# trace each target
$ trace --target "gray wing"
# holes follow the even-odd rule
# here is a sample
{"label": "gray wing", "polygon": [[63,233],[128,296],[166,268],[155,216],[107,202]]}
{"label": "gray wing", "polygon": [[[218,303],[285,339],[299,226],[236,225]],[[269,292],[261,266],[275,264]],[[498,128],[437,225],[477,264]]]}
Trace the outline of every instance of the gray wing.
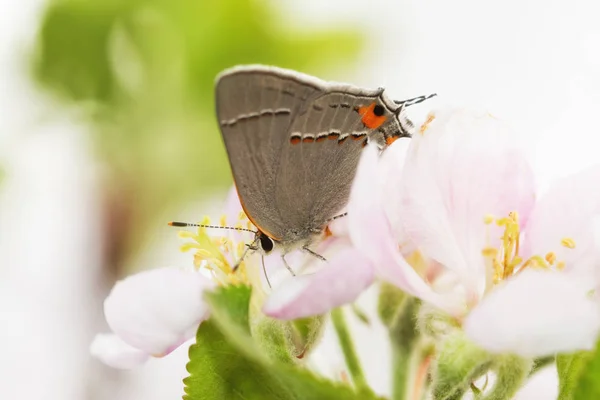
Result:
{"label": "gray wing", "polygon": [[282,153],[289,142],[289,127],[294,117],[307,101],[321,93],[321,82],[313,78],[282,69],[258,66],[236,68],[226,71],[218,77],[216,87],[216,111],[238,193],[243,207],[249,217],[258,228],[275,239],[282,239],[287,226],[279,208],[275,207],[274,201],[277,190],[277,178]]}
{"label": "gray wing", "polygon": [[[348,201],[352,181],[355,175],[361,151],[370,139],[385,144],[384,132],[393,132],[398,122],[398,107],[382,96],[382,89],[375,91],[351,89],[340,92],[333,91],[322,95],[307,106],[293,121],[289,131],[290,145],[284,146],[281,157],[287,161],[280,165],[277,178],[278,183],[275,199],[276,207],[281,210],[295,210],[281,218],[288,227],[303,227],[301,231],[291,232],[290,235],[300,238],[305,238],[322,230],[330,218],[338,214]],[[384,110],[385,122],[375,128],[366,127],[359,110],[370,105],[380,105]]]}

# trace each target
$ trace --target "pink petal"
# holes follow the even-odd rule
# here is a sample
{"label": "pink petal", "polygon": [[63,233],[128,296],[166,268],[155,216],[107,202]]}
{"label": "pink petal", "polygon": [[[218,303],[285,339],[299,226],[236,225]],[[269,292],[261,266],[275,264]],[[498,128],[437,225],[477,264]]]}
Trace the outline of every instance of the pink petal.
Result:
{"label": "pink petal", "polygon": [[[600,166],[594,166],[579,173],[556,181],[536,204],[526,231],[523,253],[526,257],[535,254],[543,256],[552,251],[557,255],[557,259],[566,263],[567,270],[577,270],[582,273],[593,274],[598,260],[598,250],[595,245],[594,230],[595,217],[600,216]],[[573,250],[561,246],[561,240],[568,237],[573,239],[577,245]]]}
{"label": "pink petal", "polygon": [[203,299],[203,291],[213,287],[213,283],[198,271],[166,267],[138,273],[117,283],[105,301],[104,308],[106,319],[111,329],[126,343],[151,355],[161,356],[169,353],[182,343],[193,336],[198,326],[208,315],[208,308]]}
{"label": "pink petal", "polygon": [[526,270],[495,289],[469,314],[464,324],[464,331],[475,343],[492,352],[500,353],[510,352],[529,357],[536,357],[561,352],[570,352],[578,350],[593,349],[600,329],[600,311],[597,304],[590,298],[585,287],[579,286],[579,281],[564,273],[545,271]]}
{"label": "pink petal", "polygon": [[[409,293],[454,313],[463,308],[455,302],[444,298],[433,291],[414,270],[401,255],[393,232],[387,217],[385,208],[399,199],[387,198],[385,206],[382,197],[384,182],[378,166],[378,151],[373,145],[364,150],[359,165],[352,189],[348,209],[348,222],[352,241],[355,247],[368,257],[381,277]],[[389,174],[393,175],[393,171],[389,169]]]}
{"label": "pink petal", "polygon": [[145,363],[150,355],[142,351],[129,345],[123,341],[115,334],[97,334],[90,347],[90,353],[95,357],[99,359],[105,364],[114,368],[125,369],[130,369]]}
{"label": "pink petal", "polygon": [[382,199],[386,199],[384,209],[397,242],[405,245],[410,239],[406,234],[402,219],[402,215],[398,210],[402,197],[403,185],[399,184],[407,157],[407,153],[410,146],[411,140],[406,139],[402,139],[396,141],[390,146],[380,155],[377,174],[381,177],[382,191]]}
{"label": "pink petal", "polygon": [[265,314],[275,318],[288,320],[321,314],[341,305],[354,301],[373,281],[373,271],[371,265],[367,259],[355,250],[351,248],[346,248],[338,253],[329,261],[327,265],[314,274],[291,277],[274,290],[268,299],[263,310]]}
{"label": "pink petal", "polygon": [[391,203],[411,238],[423,253],[456,272],[471,294],[479,293],[485,281],[485,270],[480,250],[494,242],[500,235],[495,226],[487,236],[488,227],[483,223],[484,217],[489,214],[499,217],[507,216],[510,211],[518,211],[522,220],[525,224],[534,200],[533,174],[522,153],[512,144],[511,132],[496,119],[486,114],[478,114],[461,110],[450,110],[437,113],[425,132],[416,134],[412,141],[405,167],[399,183],[403,185],[404,199]]}

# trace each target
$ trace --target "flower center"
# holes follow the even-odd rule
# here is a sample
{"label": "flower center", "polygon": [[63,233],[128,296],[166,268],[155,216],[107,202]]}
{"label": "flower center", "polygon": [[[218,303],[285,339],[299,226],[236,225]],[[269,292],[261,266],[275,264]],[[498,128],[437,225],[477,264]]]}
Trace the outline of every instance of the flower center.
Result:
{"label": "flower center", "polygon": [[[539,255],[534,255],[525,260],[519,255],[520,246],[520,229],[518,212],[510,212],[508,216],[497,219],[493,216],[489,215],[484,218],[484,224],[489,225],[495,222],[499,226],[505,228],[501,240],[500,248],[488,247],[484,248],[482,252],[493,274],[493,283],[496,284],[515,274],[517,274],[527,268],[537,268],[553,270],[562,270],[566,264],[562,261],[557,260],[556,252],[549,252],[543,256]],[[575,241],[570,238],[563,238],[560,243],[564,247],[571,249],[575,248]]]}
{"label": "flower center", "polygon": [[[250,284],[250,279],[246,263],[248,256],[243,261],[241,259],[246,249],[244,241],[237,241],[234,237],[243,233],[236,233],[226,236],[209,236],[206,231],[207,228],[199,227],[196,233],[189,231],[179,231],[179,237],[192,240],[184,244],[180,248],[183,253],[194,249],[194,265],[197,269],[206,270],[215,281],[220,286],[240,284]],[[243,212],[240,212],[237,223],[233,228],[241,228],[252,229],[253,227],[251,223]],[[219,222],[219,226],[224,228],[228,227],[226,217],[222,216]],[[199,224],[206,225],[210,225],[210,219],[206,216]],[[238,268],[233,272],[233,267],[240,261]]]}

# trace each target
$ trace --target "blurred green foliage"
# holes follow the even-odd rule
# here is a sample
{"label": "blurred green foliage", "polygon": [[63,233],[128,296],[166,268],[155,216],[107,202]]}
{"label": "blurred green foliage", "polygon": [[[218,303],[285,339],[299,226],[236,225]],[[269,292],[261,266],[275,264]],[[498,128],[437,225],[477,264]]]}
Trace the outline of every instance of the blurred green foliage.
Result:
{"label": "blurred green foliage", "polygon": [[263,0],[61,0],[50,3],[42,18],[33,61],[35,79],[66,102],[89,111],[94,128],[97,150],[108,167],[106,192],[111,205],[120,207],[119,215],[125,214],[130,225],[134,224],[137,235],[125,235],[125,254],[138,245],[139,232],[151,223],[155,230],[166,209],[219,187],[226,187],[231,181],[227,160],[214,115],[213,85],[216,74],[225,68],[238,64],[256,63],[277,65],[316,74],[329,66],[347,65],[362,47],[361,35],[353,30],[333,27],[318,31],[313,27],[295,28],[282,21],[282,15],[273,7],[276,3]]}

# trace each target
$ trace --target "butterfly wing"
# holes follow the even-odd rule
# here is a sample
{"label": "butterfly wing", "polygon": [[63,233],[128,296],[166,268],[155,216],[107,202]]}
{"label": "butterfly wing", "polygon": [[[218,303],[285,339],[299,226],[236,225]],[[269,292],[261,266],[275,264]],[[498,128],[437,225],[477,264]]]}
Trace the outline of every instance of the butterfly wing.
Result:
{"label": "butterfly wing", "polygon": [[286,227],[286,220],[282,218],[281,210],[276,208],[274,204],[281,153],[288,140],[288,131],[293,118],[309,99],[321,93],[318,83],[300,77],[294,72],[271,67],[257,66],[243,66],[224,71],[217,79],[216,88],[216,112],[233,175],[241,203],[247,215],[258,228],[269,236],[277,240],[282,240]]}
{"label": "butterfly wing", "polygon": [[[275,199],[277,209],[295,211],[282,217],[287,225],[296,229],[291,235],[301,240],[321,231],[332,217],[338,214],[348,201],[351,186],[362,150],[369,140],[374,140],[385,146],[385,135],[395,131],[399,124],[398,113],[399,107],[382,96],[382,90],[365,90],[350,86],[333,84],[326,92],[313,101],[294,120],[290,128],[288,142],[283,148],[282,159],[276,180],[278,184]],[[380,115],[374,115],[373,110],[377,106]]]}

